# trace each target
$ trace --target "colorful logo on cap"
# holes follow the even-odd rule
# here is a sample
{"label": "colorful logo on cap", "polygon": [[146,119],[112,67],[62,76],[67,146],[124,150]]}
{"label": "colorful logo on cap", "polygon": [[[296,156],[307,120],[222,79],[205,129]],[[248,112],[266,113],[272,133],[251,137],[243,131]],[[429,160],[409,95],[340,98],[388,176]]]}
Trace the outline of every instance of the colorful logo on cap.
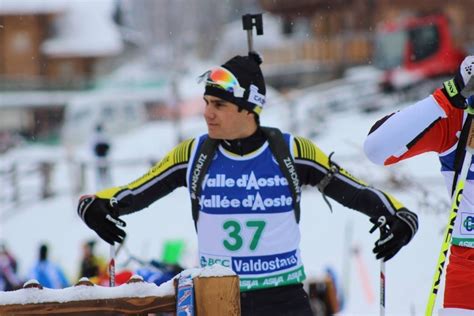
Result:
{"label": "colorful logo on cap", "polygon": [[207,71],[199,77],[199,82],[205,80],[206,84],[214,86],[225,90],[226,91],[233,93],[234,97],[243,97],[245,89],[241,87],[236,77],[228,70],[222,67],[219,67],[212,70]]}
{"label": "colorful logo on cap", "polygon": [[247,101],[254,104],[255,105],[253,111],[258,114],[260,114],[265,103],[265,97],[264,95],[259,93],[259,91],[258,87],[252,84],[251,86],[250,84],[250,93]]}

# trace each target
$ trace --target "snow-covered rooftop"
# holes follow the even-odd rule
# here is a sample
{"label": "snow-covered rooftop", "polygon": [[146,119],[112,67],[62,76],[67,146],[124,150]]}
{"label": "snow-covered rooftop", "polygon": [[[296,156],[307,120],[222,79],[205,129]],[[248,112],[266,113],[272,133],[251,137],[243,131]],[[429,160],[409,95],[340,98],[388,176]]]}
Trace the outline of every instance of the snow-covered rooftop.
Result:
{"label": "snow-covered rooftop", "polygon": [[44,42],[42,46],[42,50],[45,55],[66,57],[67,56],[104,56],[118,54],[123,49],[123,45],[119,31],[112,19],[114,6],[112,1],[106,0],[95,1],[89,0],[81,1],[77,0],[62,1],[68,5],[65,13],[57,17],[54,22],[57,33],[54,37]]}
{"label": "snow-covered rooftop", "polygon": [[55,27],[56,33],[53,37],[45,41],[42,45],[42,50],[46,55],[63,57],[74,56],[105,56],[117,54],[124,48],[119,31],[112,19],[114,7],[114,1],[110,0],[50,0],[46,1],[42,0],[2,0],[0,3],[0,15],[20,15],[49,14],[53,13],[57,14],[53,22]]}
{"label": "snow-covered rooftop", "polygon": [[68,5],[66,1],[62,0],[50,0],[46,1],[42,0],[2,0],[0,3],[0,15],[17,15],[21,14],[25,15],[34,14],[43,14],[56,13],[65,11]]}

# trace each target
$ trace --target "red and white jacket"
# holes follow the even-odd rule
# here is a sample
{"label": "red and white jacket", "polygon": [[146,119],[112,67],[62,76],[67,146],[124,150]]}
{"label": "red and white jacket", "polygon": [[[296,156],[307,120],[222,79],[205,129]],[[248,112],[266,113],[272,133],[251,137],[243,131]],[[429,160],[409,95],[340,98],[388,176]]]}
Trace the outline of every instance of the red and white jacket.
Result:
{"label": "red and white jacket", "polygon": [[[418,102],[399,111],[386,116],[375,123],[365,141],[364,150],[367,156],[372,162],[382,165],[389,165],[426,152],[437,152],[441,165],[441,172],[445,179],[445,184],[450,194],[454,175],[454,165],[455,153],[462,126],[466,116],[464,111],[452,106],[441,90],[437,89],[432,95]],[[474,166],[471,161],[471,167],[468,173],[453,233],[452,243],[459,246],[474,248]]]}

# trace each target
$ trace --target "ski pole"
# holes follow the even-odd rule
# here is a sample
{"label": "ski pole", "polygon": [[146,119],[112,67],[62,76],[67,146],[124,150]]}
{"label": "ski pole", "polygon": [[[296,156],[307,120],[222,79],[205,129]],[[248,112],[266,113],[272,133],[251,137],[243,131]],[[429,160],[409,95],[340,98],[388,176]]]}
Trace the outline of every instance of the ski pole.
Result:
{"label": "ski pole", "polygon": [[110,247],[110,259],[108,268],[109,276],[109,286],[111,287],[115,287],[115,247],[116,246],[112,245]]}
{"label": "ski pole", "polygon": [[385,314],[385,284],[386,280],[385,267],[385,262],[383,258],[381,259],[380,260],[380,316],[384,316]]}
{"label": "ski pole", "polygon": [[[109,281],[109,286],[114,288],[115,284],[115,255],[116,257],[115,248],[115,243],[114,243],[110,245],[110,260],[108,265]],[[109,203],[112,208],[118,203],[116,199],[117,198],[111,198]]]}
{"label": "ski pole", "polygon": [[[431,316],[436,302],[437,295],[441,281],[441,278],[449,249],[452,234],[460,203],[461,203],[463,190],[474,152],[474,126],[472,123],[474,116],[474,105],[472,102],[468,102],[468,106],[466,110],[468,114],[465,124],[469,124],[469,131],[467,135],[466,150],[462,167],[452,198],[449,220],[444,233],[443,241],[439,255],[437,266],[434,276],[432,285],[427,305],[425,312],[425,316]],[[473,97],[468,98],[472,101]]]}
{"label": "ski pole", "polygon": [[[385,263],[384,258],[380,258],[380,286],[379,290],[380,300],[380,316],[384,316],[385,314],[385,286],[386,278],[385,267]],[[387,220],[385,216],[380,216],[377,220],[377,224],[374,225],[373,229],[374,229],[378,226],[380,229],[380,240],[384,239],[385,238],[389,235],[389,231],[388,230],[385,226],[387,222]],[[373,231],[372,229],[371,232]]]}
{"label": "ski pole", "polygon": [[254,51],[253,44],[253,27],[255,26],[257,35],[262,35],[263,33],[263,27],[262,14],[246,14],[242,16],[242,19],[243,29],[247,31],[247,36],[248,48],[249,52],[253,52]]}

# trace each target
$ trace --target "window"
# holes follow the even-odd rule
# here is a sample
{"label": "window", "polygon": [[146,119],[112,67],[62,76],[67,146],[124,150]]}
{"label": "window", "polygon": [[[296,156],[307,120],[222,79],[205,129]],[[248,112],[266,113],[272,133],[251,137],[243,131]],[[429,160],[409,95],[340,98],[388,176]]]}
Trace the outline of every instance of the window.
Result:
{"label": "window", "polygon": [[423,26],[412,29],[409,33],[410,42],[412,55],[410,57],[412,61],[419,61],[427,58],[433,55],[438,51],[439,47],[439,33],[437,27],[434,25],[429,25],[427,26]]}

